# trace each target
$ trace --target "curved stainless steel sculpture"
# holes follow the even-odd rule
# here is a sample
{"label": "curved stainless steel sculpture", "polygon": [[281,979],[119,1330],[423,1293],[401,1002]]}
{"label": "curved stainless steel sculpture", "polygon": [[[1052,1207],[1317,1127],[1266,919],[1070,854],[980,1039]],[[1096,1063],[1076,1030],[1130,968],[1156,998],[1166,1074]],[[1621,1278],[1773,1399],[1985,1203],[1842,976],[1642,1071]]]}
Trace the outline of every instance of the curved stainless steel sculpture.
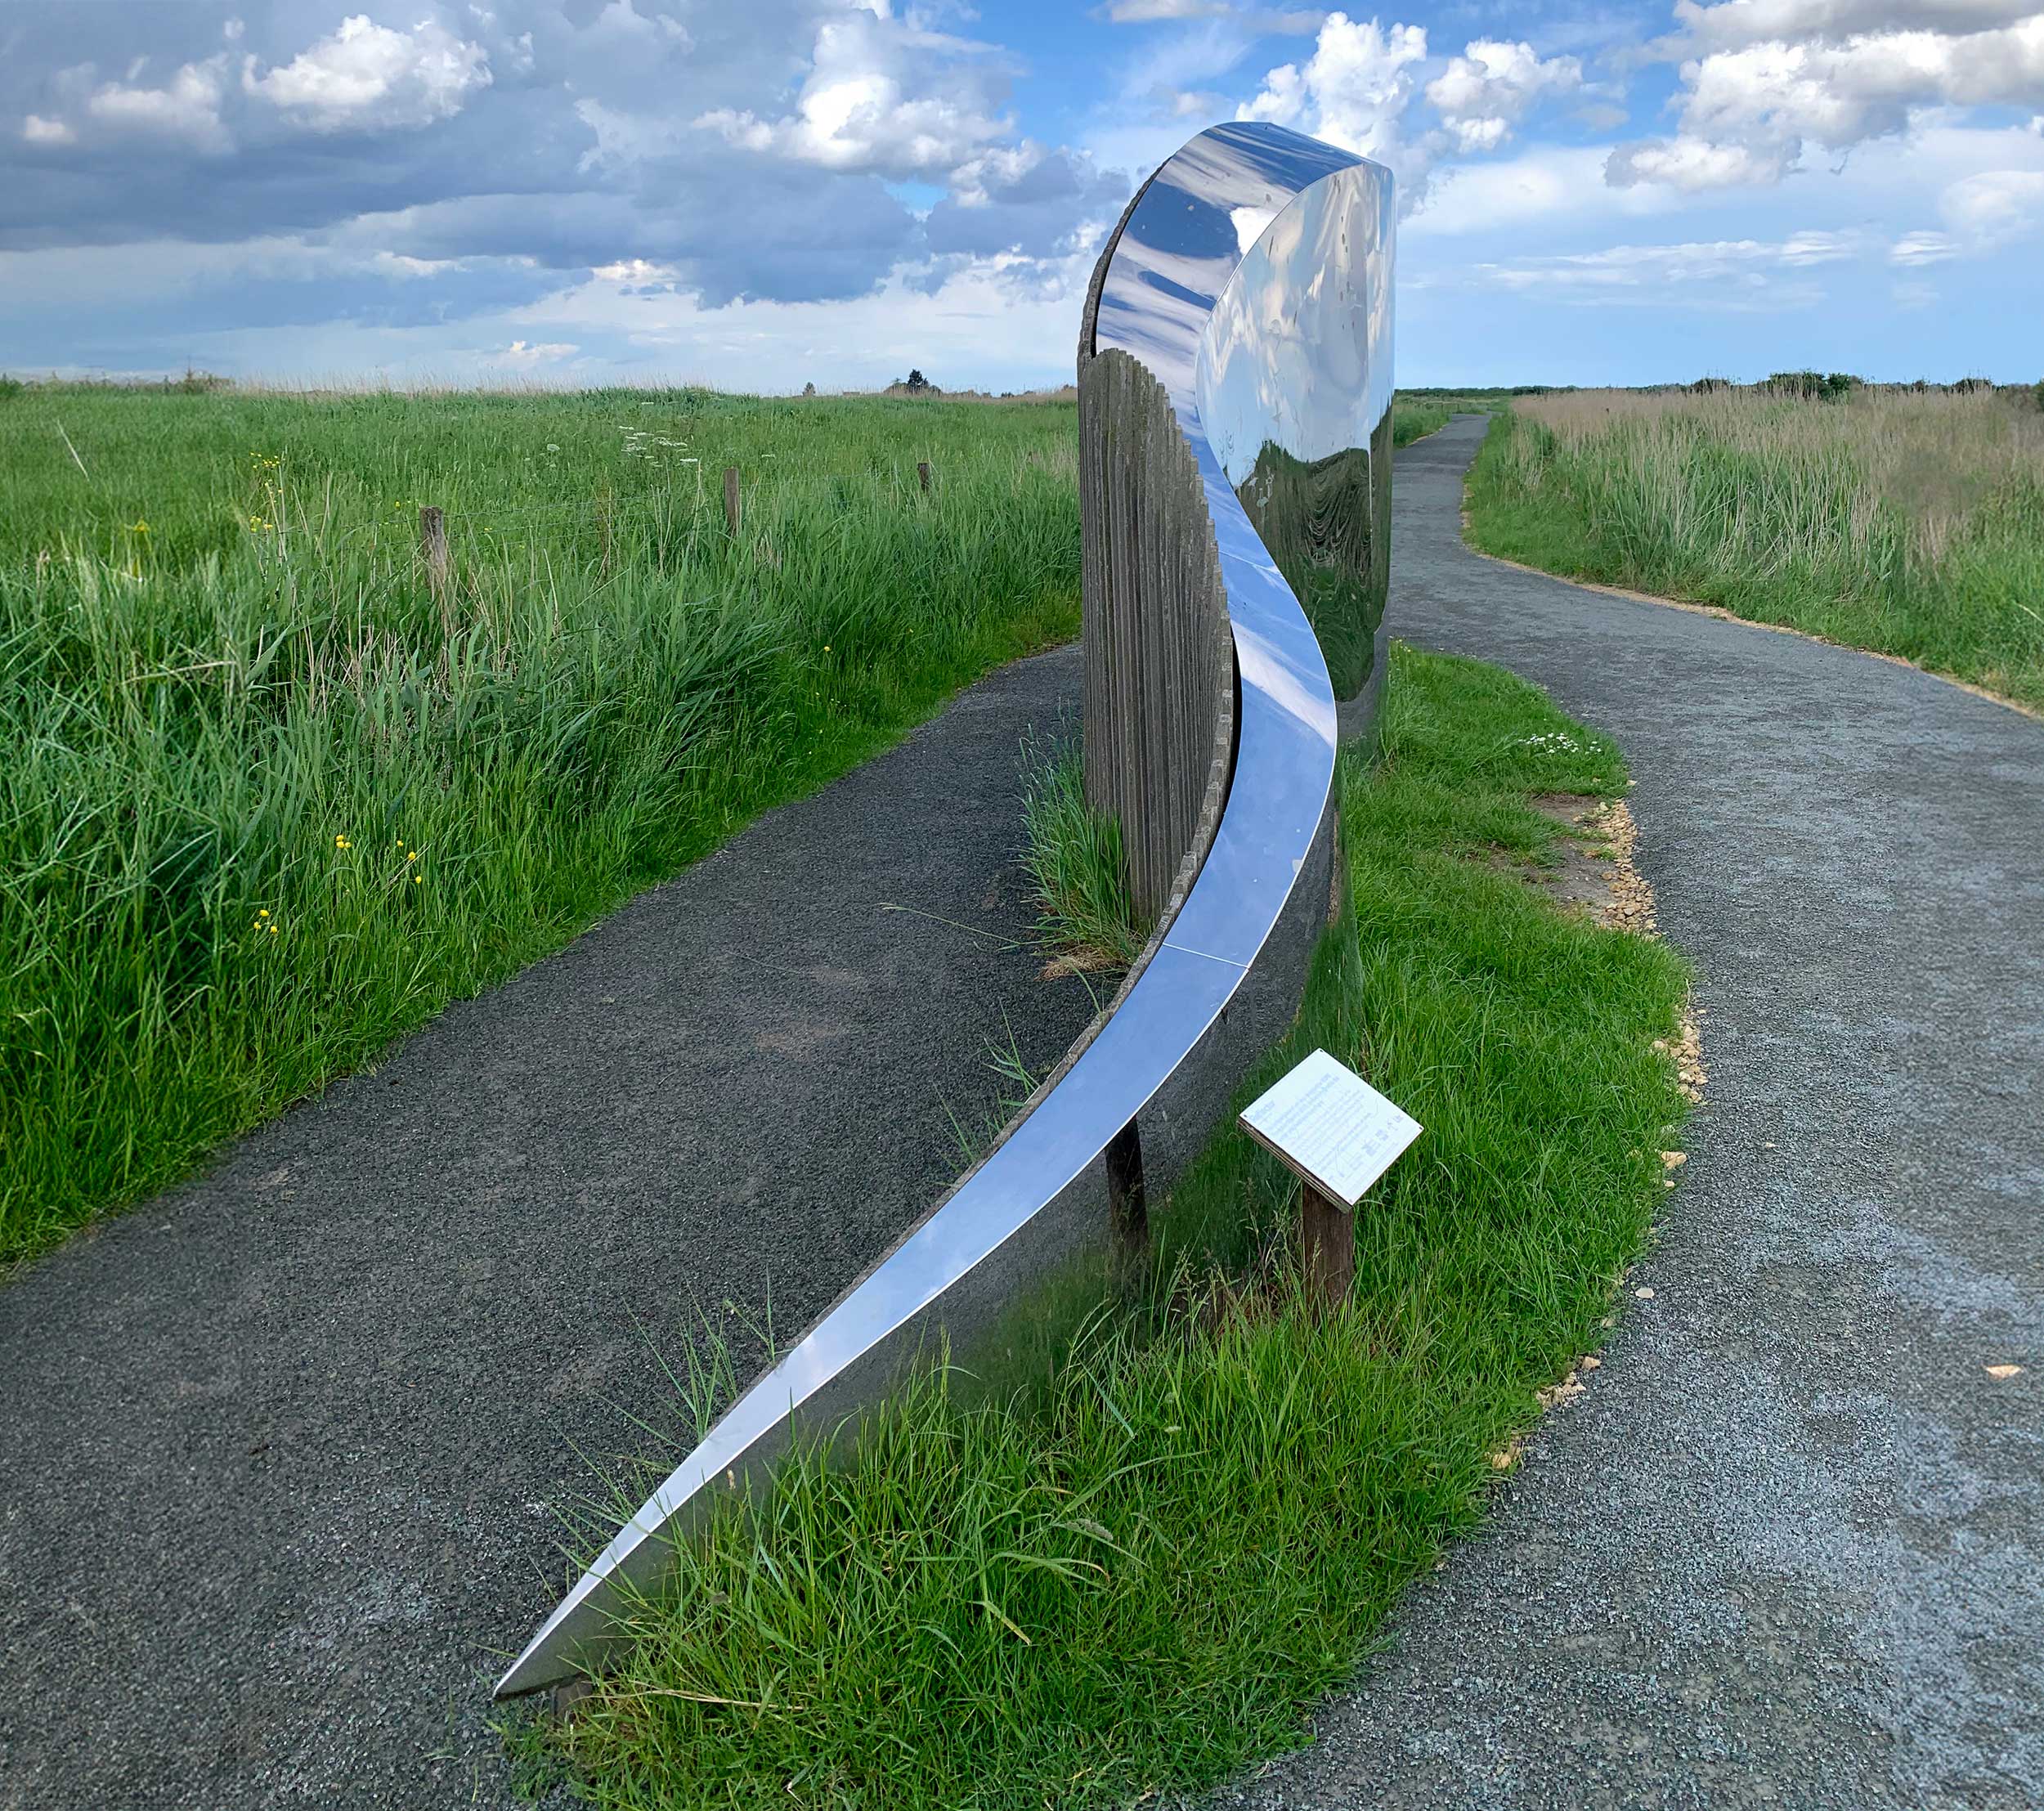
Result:
{"label": "curved stainless steel sculpture", "polygon": [[616,1611],[662,1575],[671,1545],[728,1480],[755,1474],[786,1449],[794,1419],[821,1429],[872,1401],[939,1325],[958,1343],[994,1324],[1029,1284],[1109,1239],[1108,1150],[1138,1127],[1154,1176],[1168,1177],[1195,1154],[1242,1074],[1290,1020],[1329,898],[1338,715],[1366,718],[1379,660],[1387,522],[1392,208],[1389,173],[1347,153],[1274,127],[1238,123],[1203,132],[1159,170],[1131,204],[1096,271],[1080,357],[1132,357],[1163,387],[1203,490],[1235,652],[1234,755],[1203,863],[1188,864],[1150,944],[1116,998],[983,1160],[739,1400],[598,1556],[497,1685],[500,1697],[534,1690],[600,1665]]}

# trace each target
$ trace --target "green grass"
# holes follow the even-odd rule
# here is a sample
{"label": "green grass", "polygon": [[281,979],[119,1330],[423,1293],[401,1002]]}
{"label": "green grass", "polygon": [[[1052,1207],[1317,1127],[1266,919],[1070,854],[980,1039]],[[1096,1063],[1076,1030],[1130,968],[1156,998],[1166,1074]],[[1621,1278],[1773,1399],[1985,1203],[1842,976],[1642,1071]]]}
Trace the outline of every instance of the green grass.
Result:
{"label": "green grass", "polygon": [[1425,389],[1398,391],[1393,403],[1393,446],[1401,447],[1441,429],[1458,412],[1493,412],[1504,406],[1509,392],[1499,391],[1467,391]]}
{"label": "green grass", "polygon": [[2036,709],[2044,707],[2044,411],[1994,392],[1921,395],[1867,387],[1828,402],[1733,388],[1694,397],[1593,392],[1525,401],[1495,419],[1468,482],[1468,536],[1481,550],[1553,572],[1722,607],[1740,616],[1902,657]]}
{"label": "green grass", "polygon": [[1127,969],[1133,964],[1149,935],[1149,927],[1137,923],[1128,893],[1120,826],[1114,814],[1089,805],[1084,796],[1083,751],[1074,741],[1060,747],[1033,742],[1024,747],[1024,862],[1047,941],[1066,960],[1081,967]]}
{"label": "green grass", "polygon": [[1353,908],[1319,947],[1300,1023],[1243,1097],[1317,1045],[1355,1064],[1426,1126],[1422,1140],[1358,1211],[1356,1288],[1338,1312],[1307,1308],[1275,1234],[1296,1213],[1292,1185],[1273,1159],[1229,1129],[1152,1221],[1159,1247],[1154,1287],[1090,1324],[1050,1386],[993,1405],[941,1369],[911,1383],[847,1455],[799,1450],[755,1499],[733,1499],[679,1554],[673,1588],[637,1613],[623,1662],[565,1725],[524,1722],[515,1737],[528,1760],[608,1808],[801,1805],[1002,1811],[1134,1804],[1148,1794],[1196,1790],[1300,1739],[1305,1707],[1347,1676],[1397,1593],[1481,1513],[1499,1454],[1538,1414],[1537,1393],[1603,1340],[1616,1285],[1663,1197],[1661,1150],[1685,1110],[1670,1062],[1652,1047],[1678,1020],[1686,970],[1669,949],[1559,912],[1496,860],[1497,850],[1541,858],[1555,834],[1526,795],[1622,789],[1616,750],[1498,670],[1396,649],[1378,771],[1345,756],[1339,784]]}
{"label": "green grass", "polygon": [[[697,392],[312,397],[34,385],[0,401],[0,1262],[37,1253],[81,1222],[178,1180],[222,1141],[374,1056],[396,1035],[563,943],[621,899],[709,849],[762,808],[814,787],[878,749],[991,666],[1076,632],[1078,537],[1073,408],[874,400],[760,401]],[[416,556],[419,504],[447,511],[454,581],[437,595]],[[742,531],[726,532],[719,477],[727,464],[745,474]]]}

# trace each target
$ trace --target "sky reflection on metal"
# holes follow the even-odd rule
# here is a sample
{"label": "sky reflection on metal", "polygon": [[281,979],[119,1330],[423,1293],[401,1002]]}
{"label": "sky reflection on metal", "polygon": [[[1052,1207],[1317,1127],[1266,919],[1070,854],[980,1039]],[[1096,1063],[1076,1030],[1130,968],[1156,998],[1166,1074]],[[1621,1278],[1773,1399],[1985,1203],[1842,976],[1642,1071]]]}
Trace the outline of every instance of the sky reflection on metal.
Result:
{"label": "sky reflection on metal", "polygon": [[[1329,804],[1337,736],[1336,702],[1319,643],[1280,567],[1318,554],[1265,546],[1236,493],[1237,482],[1202,429],[1204,383],[1250,468],[1269,445],[1314,470],[1369,450],[1390,401],[1390,176],[1335,148],[1271,126],[1235,124],[1204,132],[1163,167],[1136,204],[1109,257],[1094,341],[1138,357],[1167,388],[1198,464],[1220,554],[1239,677],[1239,741],[1227,804],[1199,876],[1127,995],[1063,1079],[956,1190],[746,1392],[591,1565],[498,1684],[500,1697],[530,1691],[599,1665],[615,1612],[665,1570],[670,1540],[728,1477],[778,1450],[795,1411],[820,1426],[860,1406],[939,1325],[958,1339],[993,1323],[1031,1277],[1046,1275],[1108,1232],[1104,1217],[1074,1214],[1058,1199],[1195,1050],[1257,958],[1311,853]],[[1223,324],[1225,345],[1208,346],[1209,322]]]}

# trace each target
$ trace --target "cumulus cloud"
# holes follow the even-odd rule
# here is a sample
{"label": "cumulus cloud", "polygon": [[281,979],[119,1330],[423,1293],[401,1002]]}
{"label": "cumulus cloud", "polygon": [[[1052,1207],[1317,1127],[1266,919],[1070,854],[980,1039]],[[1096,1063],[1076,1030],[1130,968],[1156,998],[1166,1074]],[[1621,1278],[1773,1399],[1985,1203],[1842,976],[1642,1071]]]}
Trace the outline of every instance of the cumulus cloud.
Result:
{"label": "cumulus cloud", "polygon": [[1464,53],[1451,60],[1443,74],[1427,86],[1425,92],[1464,152],[1495,150],[1508,137],[1513,125],[1544,96],[1566,93],[1581,87],[1582,72],[1579,60],[1567,55],[1542,61],[1530,43],[1478,39],[1468,44]]}
{"label": "cumulus cloud", "polygon": [[[1571,55],[1542,58],[1530,43],[1484,39],[1471,41],[1421,90],[1419,79],[1428,61],[1428,34],[1421,25],[1357,20],[1339,11],[1325,16],[1310,59],[1273,68],[1237,116],[1293,127],[1386,163],[1398,177],[1401,212],[1410,213],[1428,199],[1432,175],[1444,158],[1495,152],[1543,101],[1576,92],[1585,86],[1581,63]],[[1415,103],[1422,95],[1439,116],[1438,126],[1414,119]]]}
{"label": "cumulus cloud", "polygon": [[[231,143],[220,113],[226,80],[224,56],[217,56],[204,61],[185,64],[162,86],[150,86],[134,79],[94,87],[85,103],[85,115],[110,138],[153,137],[183,141],[203,151],[224,151]],[[74,134],[74,128],[60,125],[60,129]],[[43,142],[61,141],[45,137]]]}
{"label": "cumulus cloud", "polygon": [[[373,317],[367,285],[436,289],[445,318],[634,262],[661,271],[657,285],[715,308],[743,297],[805,305],[866,294],[901,267],[939,283],[960,260],[998,259],[1011,286],[1112,224],[1129,182],[1080,153],[1023,138],[1007,116],[1011,59],[876,0],[750,0],[742,8],[706,7],[691,0],[410,0],[401,12],[370,0],[275,0],[263,9],[137,2],[115,7],[41,7],[0,29],[0,252],[186,240],[221,249],[285,237],[347,259],[350,308]],[[574,335],[527,333],[531,345],[558,343]]]}
{"label": "cumulus cloud", "polygon": [[1809,143],[1839,155],[1871,141],[1905,133],[1925,109],[2025,104],[2044,94],[2044,12],[2026,0],[1732,0],[1710,7],[1684,0],[1677,11],[1687,30],[1674,44],[1704,52],[1681,64],[1682,102],[1673,138],[1619,147],[1607,168],[1613,184],[1659,180],[1690,189],[1772,182],[1800,166]]}
{"label": "cumulus cloud", "polygon": [[259,75],[253,56],[244,65],[242,87],[318,132],[417,128],[453,117],[473,93],[493,81],[484,47],[459,38],[431,18],[404,32],[376,24],[365,14],[347,17],[337,29],[285,64]]}
{"label": "cumulus cloud", "polygon": [[1940,198],[1939,212],[1949,227],[1973,250],[1992,250],[2044,229],[2044,170],[2001,170],[1979,173],[1949,186]]}
{"label": "cumulus cloud", "polygon": [[1402,179],[1406,206],[1416,202],[1432,159],[1423,148],[1407,140],[1402,122],[1415,92],[1416,68],[1428,56],[1427,33],[1422,27],[1395,23],[1387,32],[1376,19],[1357,22],[1338,11],[1329,15],[1318,32],[1313,56],[1302,65],[1287,63],[1269,71],[1257,95],[1239,110],[1238,118],[1293,127],[1389,164]]}
{"label": "cumulus cloud", "polygon": [[1837,41],[1858,35],[1924,29],[1948,33],[1975,32],[2015,23],[2037,11],[2036,0],[1722,0],[1717,4],[1701,4],[1698,0],[1678,0],[1674,10],[1679,29],[1668,46],[1678,56],[1732,49],[1763,42],[1795,43],[1815,39]]}
{"label": "cumulus cloud", "polygon": [[982,47],[894,20],[885,12],[856,12],[825,20],[816,31],[810,66],[791,115],[765,119],[749,110],[707,110],[695,120],[741,148],[840,170],[868,171],[898,178],[947,173],[1013,130],[1011,122],[996,114],[985,76],[970,64]]}
{"label": "cumulus cloud", "polygon": [[1670,141],[1647,141],[1619,146],[1610,153],[1605,165],[1606,180],[1617,187],[1658,182],[1688,192],[1777,179],[1783,168],[1783,154],[1778,147],[1772,152],[1684,135]]}

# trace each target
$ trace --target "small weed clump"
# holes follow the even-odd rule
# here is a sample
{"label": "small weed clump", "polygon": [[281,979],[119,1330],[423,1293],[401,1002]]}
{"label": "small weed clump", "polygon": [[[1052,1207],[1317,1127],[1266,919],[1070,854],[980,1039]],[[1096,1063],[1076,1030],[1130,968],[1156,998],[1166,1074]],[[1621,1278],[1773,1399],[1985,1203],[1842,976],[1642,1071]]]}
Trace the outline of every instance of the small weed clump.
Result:
{"label": "small weed clump", "polygon": [[1149,930],[1137,922],[1129,896],[1120,826],[1113,814],[1091,805],[1084,796],[1083,758],[1076,742],[1055,747],[1033,739],[1024,746],[1024,818],[1027,843],[1024,860],[1047,939],[1065,962],[1078,969],[1127,969],[1140,953]]}
{"label": "small weed clump", "polygon": [[1529,795],[1623,791],[1617,751],[1507,674],[1397,648],[1392,661],[1382,768],[1345,755],[1338,782],[1353,905],[1317,950],[1298,1026],[1242,1090],[1244,1101],[1316,1047],[1353,1064],[1423,1121],[1423,1141],[1356,1211],[1356,1282],[1343,1307],[1324,1312],[1302,1298],[1280,1231],[1296,1217],[1296,1183],[1244,1134],[1226,1129],[1150,1222],[1158,1253],[1150,1287],[1087,1325],[1048,1384],[998,1401],[949,1369],[912,1381],[846,1453],[800,1446],[756,1495],[733,1495],[678,1553],[670,1586],[633,1614],[621,1660],[566,1724],[520,1723],[513,1738],[533,1766],[614,1811],[798,1803],[868,1811],[1117,1807],[1200,1789],[1300,1739],[1303,1708],[1347,1676],[1398,1592],[1473,1521],[1524,1430],[1608,1326],[1616,1289],[1665,1195],[1663,1150],[1686,1107],[1669,1055],[1687,975],[1665,947],[1563,913],[1490,858],[1499,848],[1538,860],[1557,834]]}

